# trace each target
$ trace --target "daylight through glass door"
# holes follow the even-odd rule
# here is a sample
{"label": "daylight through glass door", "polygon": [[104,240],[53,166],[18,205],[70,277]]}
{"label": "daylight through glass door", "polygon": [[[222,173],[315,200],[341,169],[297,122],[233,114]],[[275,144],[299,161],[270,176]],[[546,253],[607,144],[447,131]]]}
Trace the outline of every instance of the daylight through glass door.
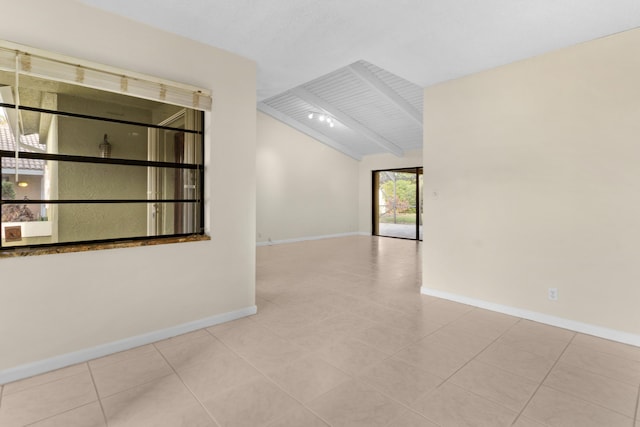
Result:
{"label": "daylight through glass door", "polygon": [[422,240],[422,195],[423,173],[422,167],[414,168],[373,171],[373,214],[372,235],[418,240]]}

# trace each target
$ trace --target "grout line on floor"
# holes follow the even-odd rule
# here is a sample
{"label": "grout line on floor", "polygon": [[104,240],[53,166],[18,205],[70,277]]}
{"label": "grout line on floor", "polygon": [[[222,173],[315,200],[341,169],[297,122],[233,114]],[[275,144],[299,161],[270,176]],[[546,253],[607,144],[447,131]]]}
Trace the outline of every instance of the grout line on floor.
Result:
{"label": "grout line on floor", "polygon": [[106,413],[103,406],[102,400],[99,393],[98,392],[97,386],[91,367],[88,361],[84,363],[86,363],[87,367],[96,395],[98,403],[99,403],[104,422],[105,422],[105,426],[108,426],[108,422],[107,418]]}
{"label": "grout line on floor", "polygon": [[544,377],[540,382],[523,407],[519,413],[514,421],[514,423],[520,419],[522,415],[539,390],[542,386],[550,374],[555,368],[558,363],[575,338],[577,334],[574,334],[565,346],[563,350],[560,354],[556,359],[554,363]]}
{"label": "grout line on floor", "polygon": [[104,396],[98,396],[99,400],[101,400],[109,398],[116,395],[133,389],[141,386],[146,385],[164,378],[171,376],[174,373],[168,373],[153,378],[149,380],[145,381],[118,391],[114,393]]}
{"label": "grout line on floor", "polygon": [[[354,380],[358,381],[367,385],[371,387],[384,396],[396,403],[404,407],[410,411],[431,422],[434,423],[436,422],[428,418],[424,415],[418,412],[410,406],[411,405],[398,400],[392,396],[379,389],[365,380],[358,377],[353,377]],[[401,361],[399,362],[405,363],[415,368],[441,379],[441,382],[435,387],[431,390],[425,392],[418,395],[411,403],[412,404],[416,402],[421,398],[435,391],[443,384],[448,380],[443,379],[437,375],[431,373],[419,367],[406,363],[408,362]],[[371,368],[388,360],[392,359],[398,361],[398,359],[393,359],[393,356],[389,356],[389,357],[379,362],[371,367]],[[401,416],[405,414],[403,413],[390,422],[397,420]],[[361,371],[361,374],[367,371],[365,370]]]}
{"label": "grout line on floor", "polygon": [[[72,408],[71,408],[62,412],[51,415],[41,419],[37,420],[34,421],[24,425],[24,427],[28,427],[59,416],[76,410],[92,404],[98,402],[98,400],[97,400]],[[103,417],[105,424],[103,425],[107,426],[106,418],[104,418],[104,411],[103,413]]]}
{"label": "grout line on floor", "polygon": [[[6,391],[6,386],[12,384],[30,380],[30,379],[38,377],[45,376],[54,372],[67,369],[84,364],[88,364],[88,360],[87,362],[83,362],[77,363],[60,368],[34,375],[14,381],[7,383],[0,387],[0,388],[4,387],[4,391]],[[52,379],[35,384],[20,390],[14,392],[9,394],[14,394],[21,393],[25,391],[30,389],[48,384],[50,384],[63,379],[75,376],[81,373],[72,373],[74,374],[65,375],[61,377]],[[0,394],[0,403],[2,399],[2,394]]]}
{"label": "grout line on floor", "polygon": [[640,419],[638,417],[640,413],[640,387],[639,385],[638,389],[636,405],[634,417],[634,422],[636,423],[640,423]]}
{"label": "grout line on floor", "polygon": [[[208,415],[215,425],[219,427],[220,425],[214,416],[210,412],[204,404],[196,395],[190,387],[185,383],[180,375],[176,370],[172,364],[168,361],[163,353],[156,346],[157,341],[151,344],[161,356],[167,364],[171,369],[175,375],[183,385],[189,392],[202,408],[205,412]],[[204,330],[211,335],[205,328]]]}
{"label": "grout line on floor", "polygon": [[627,414],[625,414],[617,410],[592,401],[586,399],[571,392],[565,391],[549,385],[544,385],[548,388],[554,390],[559,393],[565,394],[594,406],[604,409],[608,411],[616,413],[626,418],[633,420],[635,417],[635,413],[631,417]]}
{"label": "grout line on floor", "polygon": [[[284,389],[276,382],[270,379],[266,373],[259,369],[252,363],[242,355],[227,345],[224,341],[220,340],[207,330],[213,337],[217,339],[228,349],[258,372],[265,380],[276,387],[288,396],[300,404],[305,409],[324,422],[331,427],[331,423],[318,414],[301,401]],[[293,363],[304,358],[309,356],[312,353],[308,353],[292,362]],[[272,420],[271,423],[275,422],[282,418],[282,415]],[[345,372],[338,368],[336,368],[352,378],[352,375]],[[241,385],[229,388],[228,390],[232,390],[241,386]]]}
{"label": "grout line on floor", "polygon": [[[479,356],[488,348],[494,344],[504,335],[509,331],[517,324],[523,319],[519,318],[516,319],[520,319],[512,325],[501,334],[499,335],[480,350],[470,359],[454,372],[443,380],[432,392],[443,386],[444,384],[449,382],[456,374],[462,370],[467,366]],[[452,383],[454,385],[474,395],[487,400],[496,404],[510,411],[517,412],[501,403],[466,388]],[[521,414],[519,412],[513,420],[514,424]],[[505,371],[498,367],[501,371],[509,373],[508,371]],[[444,345],[442,346],[446,348],[451,348]],[[425,394],[422,396],[426,396],[426,392]],[[525,404],[523,408],[527,406]]]}

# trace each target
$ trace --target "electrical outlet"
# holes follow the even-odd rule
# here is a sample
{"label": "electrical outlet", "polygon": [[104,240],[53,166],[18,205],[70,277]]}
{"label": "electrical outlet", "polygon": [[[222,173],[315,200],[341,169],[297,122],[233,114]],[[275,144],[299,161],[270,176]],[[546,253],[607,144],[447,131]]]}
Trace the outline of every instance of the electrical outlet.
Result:
{"label": "electrical outlet", "polygon": [[548,299],[552,301],[557,301],[558,299],[558,288],[548,288]]}

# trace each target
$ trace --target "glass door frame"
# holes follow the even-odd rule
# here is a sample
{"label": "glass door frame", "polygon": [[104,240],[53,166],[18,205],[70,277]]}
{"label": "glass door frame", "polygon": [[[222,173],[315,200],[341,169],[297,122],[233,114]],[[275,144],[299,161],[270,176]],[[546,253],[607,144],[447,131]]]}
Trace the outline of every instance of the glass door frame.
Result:
{"label": "glass door frame", "polygon": [[[423,210],[421,193],[423,184],[420,183],[420,179],[423,175],[423,166],[406,168],[396,168],[376,170],[372,170],[372,236],[396,238],[408,240],[422,241],[420,230],[422,224]],[[381,235],[379,232],[379,181],[378,176],[384,172],[388,172],[411,173],[416,175],[416,219],[415,223],[416,227],[414,238],[406,237]]]}

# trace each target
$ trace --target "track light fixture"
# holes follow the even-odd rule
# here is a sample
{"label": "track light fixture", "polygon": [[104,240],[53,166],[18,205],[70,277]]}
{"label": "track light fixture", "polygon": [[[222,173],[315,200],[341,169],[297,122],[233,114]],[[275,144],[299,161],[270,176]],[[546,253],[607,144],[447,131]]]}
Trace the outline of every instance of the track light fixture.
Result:
{"label": "track light fixture", "polygon": [[307,117],[311,120],[316,119],[322,123],[326,123],[329,127],[333,128],[335,126],[336,120],[336,119],[329,115],[325,113],[317,112],[313,112],[313,111],[308,113]]}

